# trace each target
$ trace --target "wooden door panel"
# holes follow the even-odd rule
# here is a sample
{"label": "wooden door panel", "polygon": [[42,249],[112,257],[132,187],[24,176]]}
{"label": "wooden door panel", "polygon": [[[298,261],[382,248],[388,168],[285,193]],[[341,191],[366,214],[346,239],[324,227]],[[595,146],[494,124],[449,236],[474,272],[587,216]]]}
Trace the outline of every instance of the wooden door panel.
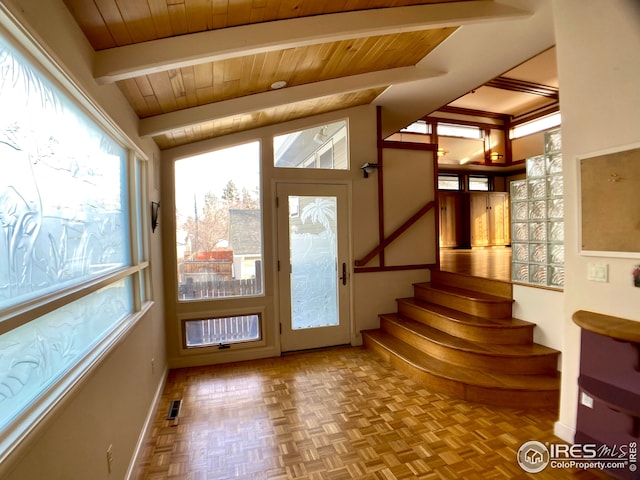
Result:
{"label": "wooden door panel", "polygon": [[470,199],[470,210],[471,232],[471,246],[485,246],[489,245],[489,229],[488,212],[487,193],[472,193],[469,195]]}
{"label": "wooden door panel", "polygon": [[439,196],[440,206],[440,246],[445,247],[455,247],[459,245],[460,219],[461,196],[459,192],[440,192]]}

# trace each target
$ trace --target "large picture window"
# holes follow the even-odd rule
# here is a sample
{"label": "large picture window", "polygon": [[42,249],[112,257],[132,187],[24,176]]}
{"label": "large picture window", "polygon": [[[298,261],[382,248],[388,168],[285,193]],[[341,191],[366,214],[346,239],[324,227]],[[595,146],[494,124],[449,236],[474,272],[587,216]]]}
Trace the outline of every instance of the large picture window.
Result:
{"label": "large picture window", "polygon": [[43,415],[91,365],[91,360],[114,344],[117,332],[128,326],[149,299],[148,248],[141,226],[144,218],[146,162],[107,133],[106,120],[96,114],[95,118],[85,112],[94,111],[84,96],[69,83],[69,92],[51,81],[48,74],[7,39],[0,36],[0,239],[0,428],[3,432],[0,453],[8,451],[39,414]]}
{"label": "large picture window", "polygon": [[178,288],[178,301],[197,300],[260,295],[263,291],[262,254],[262,227],[260,189],[260,142],[253,142],[175,161],[176,240]]}

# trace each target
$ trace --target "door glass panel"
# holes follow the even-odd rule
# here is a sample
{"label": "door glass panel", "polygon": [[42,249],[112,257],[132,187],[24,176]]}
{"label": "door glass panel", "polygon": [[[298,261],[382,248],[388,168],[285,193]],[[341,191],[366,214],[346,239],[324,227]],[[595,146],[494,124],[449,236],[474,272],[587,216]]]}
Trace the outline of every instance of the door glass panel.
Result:
{"label": "door glass panel", "polygon": [[291,276],[291,321],[293,330],[339,325],[338,317],[337,266],[337,198],[332,196],[288,196],[289,214],[289,233]]}

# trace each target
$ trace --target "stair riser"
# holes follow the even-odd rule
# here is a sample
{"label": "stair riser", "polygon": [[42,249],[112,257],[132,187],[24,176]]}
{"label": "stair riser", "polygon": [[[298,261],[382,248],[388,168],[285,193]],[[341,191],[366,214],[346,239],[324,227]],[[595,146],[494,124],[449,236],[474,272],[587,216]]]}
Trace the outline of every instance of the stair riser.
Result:
{"label": "stair riser", "polygon": [[400,358],[390,351],[375,341],[370,341],[366,334],[363,337],[363,343],[365,347],[376,354],[413,380],[421,385],[423,385],[435,392],[442,393],[458,398],[464,398],[465,385],[463,383],[433,375],[423,371]]}
{"label": "stair riser", "polygon": [[381,328],[388,333],[434,357],[452,364],[466,367],[470,366],[486,371],[517,374],[550,374],[557,371],[557,354],[543,356],[539,355],[533,356],[511,357],[486,355],[473,352],[455,349],[432,341],[428,338],[418,334],[394,322],[381,318]]}
{"label": "stair riser", "polygon": [[425,371],[406,361],[376,342],[370,339],[364,334],[364,345],[373,352],[417,382],[426,386],[431,389],[463,400],[491,405],[524,408],[558,408],[559,391],[528,391],[498,388],[477,387],[453,380],[440,377]]}
{"label": "stair riser", "polygon": [[413,289],[416,298],[439,305],[484,318],[493,318],[497,319],[506,318],[511,318],[512,314],[512,301],[498,302],[483,302],[476,299],[469,299],[443,291],[417,287]]}
{"label": "stair riser", "polygon": [[435,270],[431,272],[431,283],[439,285],[446,285],[457,288],[461,288],[503,297],[511,299],[513,289],[511,283],[484,278],[468,276],[444,271]]}
{"label": "stair riser", "polygon": [[503,390],[488,388],[484,388],[473,386],[468,386],[465,399],[469,401],[497,406],[506,407],[547,408],[557,411],[559,407],[559,391],[516,391],[507,389]]}
{"label": "stair riser", "polygon": [[425,324],[449,334],[462,338],[473,341],[498,344],[527,344],[533,342],[533,326],[526,326],[515,328],[507,327],[489,327],[474,325],[470,325],[454,321],[410,304],[402,302],[398,302],[398,312],[407,317]]}

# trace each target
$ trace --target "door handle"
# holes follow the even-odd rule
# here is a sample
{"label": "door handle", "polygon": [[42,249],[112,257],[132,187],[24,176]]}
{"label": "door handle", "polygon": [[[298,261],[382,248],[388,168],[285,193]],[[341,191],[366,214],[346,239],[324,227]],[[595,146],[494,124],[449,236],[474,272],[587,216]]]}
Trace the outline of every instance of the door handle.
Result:
{"label": "door handle", "polygon": [[346,285],[347,281],[346,263],[342,263],[342,276],[339,277],[339,278],[342,282],[343,285]]}

